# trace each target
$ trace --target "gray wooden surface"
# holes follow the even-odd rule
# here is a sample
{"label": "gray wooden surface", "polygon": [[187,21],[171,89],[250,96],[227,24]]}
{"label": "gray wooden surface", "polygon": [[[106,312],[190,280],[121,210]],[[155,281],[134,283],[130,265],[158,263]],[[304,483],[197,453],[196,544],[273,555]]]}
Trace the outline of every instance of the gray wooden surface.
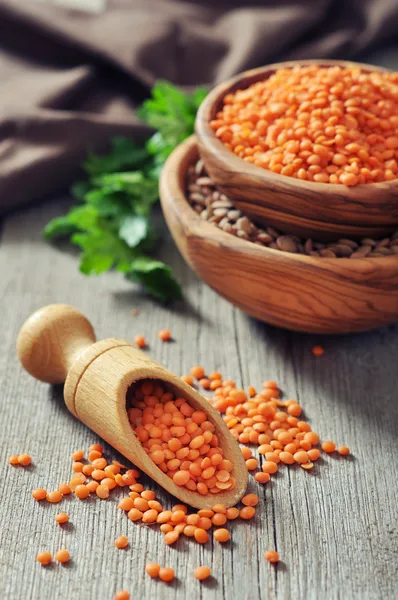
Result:
{"label": "gray wooden surface", "polygon": [[[111,599],[118,589],[129,588],[133,600],[153,598],[255,600],[260,598],[291,599],[392,599],[398,596],[398,483],[397,451],[398,408],[397,325],[364,335],[319,338],[273,329],[248,318],[201,284],[180,259],[171,241],[164,246],[164,256],[174,264],[186,292],[187,302],[170,311],[141,296],[117,274],[88,279],[78,273],[74,254],[48,245],[41,238],[41,229],[50,217],[66,209],[64,200],[21,211],[5,220],[0,247],[1,346],[0,365],[2,417],[1,435],[2,493],[0,508],[0,599],[69,600]],[[40,486],[51,489],[70,477],[70,456],[73,450],[87,447],[98,439],[65,410],[60,390],[38,383],[21,370],[15,355],[15,339],[23,321],[34,309],[51,302],[73,303],[93,320],[98,337],[120,336],[131,340],[135,333],[143,333],[150,342],[150,355],[180,375],[196,362],[235,378],[242,385],[260,385],[264,379],[276,378],[287,396],[299,399],[314,429],[324,437],[348,444],[354,454],[351,459],[328,458],[318,462],[313,473],[286,467],[267,486],[257,486],[261,500],[255,522],[235,523],[231,526],[232,542],[227,546],[209,543],[204,548],[185,539],[172,548],[165,545],[157,528],[132,524],[117,507],[118,493],[108,501],[64,500],[61,505],[37,504],[31,497],[31,489]],[[69,567],[42,568],[34,561],[37,550],[54,550],[67,546],[73,558]],[[150,580],[144,573],[145,563],[154,560],[174,568],[178,577],[173,586]],[[9,454],[24,451],[31,453],[34,465],[27,470],[6,465]],[[193,579],[193,569],[200,564],[209,564],[215,576],[211,583],[200,584]],[[263,560],[263,552],[276,546],[283,561],[276,570]],[[166,345],[157,340],[157,330],[169,326],[176,342]],[[71,524],[62,530],[53,520],[60,509],[69,511]],[[117,551],[112,544],[120,533],[129,536],[130,549]],[[315,342],[324,344],[325,356],[315,359],[310,351]],[[172,500],[160,491],[160,499],[168,506]],[[141,309],[138,317],[131,316],[132,307]],[[115,459],[116,453],[107,447],[107,455]]]}
{"label": "gray wooden surface", "polygon": [[[173,264],[185,290],[186,302],[171,309],[163,308],[141,295],[116,273],[88,279],[78,273],[75,254],[46,244],[40,234],[46,221],[65,210],[69,201],[62,199],[10,215],[3,223],[0,244],[0,352],[1,427],[0,444],[2,482],[0,505],[0,599],[5,600],[111,600],[118,589],[130,589],[132,599],[249,600],[266,599],[289,600],[392,600],[398,597],[398,367],[398,328],[397,324],[368,334],[320,338],[281,331],[253,321],[220,298],[197,279],[183,263],[170,239],[163,248],[164,257]],[[309,474],[298,468],[285,467],[268,485],[256,487],[261,500],[255,521],[231,524],[232,541],[226,546],[210,542],[203,547],[185,539],[167,548],[158,529],[131,523],[117,507],[119,495],[114,493],[108,501],[65,499],[60,505],[38,504],[31,497],[31,490],[39,485],[51,490],[70,477],[70,453],[100,440],[74,419],[62,404],[62,391],[37,382],[21,370],[15,355],[15,338],[25,318],[38,307],[53,302],[73,303],[92,320],[99,338],[117,336],[131,340],[136,333],[143,333],[150,342],[150,355],[180,375],[197,363],[236,379],[241,386],[260,385],[264,379],[277,379],[287,397],[299,399],[313,427],[324,438],[349,445],[354,456],[347,459],[327,457]],[[41,568],[34,560],[38,550],[55,550],[67,546],[73,559],[68,567]],[[143,573],[146,562],[153,561],[175,568],[177,579],[171,586],[151,579]],[[7,458],[10,454],[25,451],[33,456],[33,466],[26,469],[8,467]],[[193,578],[193,569],[202,563],[210,566],[215,577],[202,585]],[[276,547],[283,561],[275,569],[263,559],[264,550]],[[176,343],[163,344],[156,338],[159,328],[170,327]],[[53,520],[59,510],[69,512],[71,524],[61,529]],[[118,551],[113,540],[124,533],[131,541],[128,550]],[[310,350],[316,342],[325,346],[325,356],[315,359]],[[173,500],[159,489],[160,500],[169,507]],[[117,454],[106,446],[106,456],[116,458]],[[141,309],[138,317],[130,315],[133,307]],[[150,488],[157,487],[144,478]]]}

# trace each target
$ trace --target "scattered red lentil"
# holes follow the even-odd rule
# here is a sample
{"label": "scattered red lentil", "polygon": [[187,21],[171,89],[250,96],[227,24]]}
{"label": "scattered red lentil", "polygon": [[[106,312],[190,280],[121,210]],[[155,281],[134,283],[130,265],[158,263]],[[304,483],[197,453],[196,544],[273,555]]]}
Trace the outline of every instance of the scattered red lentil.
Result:
{"label": "scattered red lentil", "polygon": [[214,539],[221,543],[224,543],[230,540],[230,534],[228,530],[224,528],[220,528],[215,530],[213,535]]}
{"label": "scattered red lentil", "polygon": [[75,491],[75,495],[80,499],[84,499],[88,497],[90,493],[90,491],[85,484],[81,484],[79,485],[78,485],[74,491]]}
{"label": "scattered red lentil", "polygon": [[82,450],[76,450],[72,455],[72,460],[75,461],[80,461],[83,459],[84,455],[84,451]]}
{"label": "scattered red lentil", "polygon": [[183,375],[182,377],[181,375],[181,380],[188,384],[189,385],[193,386],[194,384],[194,380],[192,376],[190,375]]}
{"label": "scattered red lentil", "polygon": [[48,492],[46,497],[48,502],[53,503],[59,503],[62,499],[62,495],[60,491],[58,490],[53,490],[55,491]]}
{"label": "scattered red lentil", "polygon": [[130,594],[129,592],[125,590],[120,590],[122,591],[117,592],[114,598],[114,600],[130,600]]}
{"label": "scattered red lentil", "polygon": [[32,491],[32,497],[36,500],[40,501],[45,499],[47,495],[47,493],[45,489],[41,488],[38,488]]}
{"label": "scattered red lentil", "polygon": [[122,536],[117,537],[115,541],[115,545],[118,549],[122,549],[127,547],[128,545],[128,541],[127,537],[122,535]]}
{"label": "scattered red lentil", "polygon": [[18,459],[18,455],[11,455],[8,460],[9,464],[14,465],[12,466],[17,466],[19,464]]}
{"label": "scattered red lentil", "polygon": [[18,457],[18,464],[25,467],[30,465],[32,461],[31,457],[27,454],[20,454]]}
{"label": "scattered red lentil", "polygon": [[135,335],[134,338],[134,343],[141,349],[145,348],[147,345],[147,343],[144,336],[140,335]]}
{"label": "scattered red lentil", "polygon": [[313,461],[317,460],[320,456],[320,450],[317,448],[313,448],[308,451],[308,456],[311,461]]}
{"label": "scattered red lentil", "polygon": [[245,495],[241,500],[242,504],[243,504],[246,506],[255,506],[258,504],[259,500],[258,496],[256,494],[252,493]]}
{"label": "scattered red lentil", "polygon": [[145,569],[147,573],[150,577],[155,578],[159,576],[160,569],[160,565],[158,563],[152,562],[153,563],[148,563],[145,568]]}
{"label": "scattered red lentil", "polygon": [[272,563],[277,563],[279,560],[279,555],[276,551],[272,550],[267,550],[264,555],[266,559],[267,560]]}
{"label": "scattered red lentil", "polygon": [[203,378],[199,380],[199,385],[204,389],[210,389],[210,380],[206,378]]}
{"label": "scattered red lentil", "polygon": [[203,367],[199,366],[195,366],[191,368],[190,373],[193,377],[199,381],[199,380],[203,379],[205,374],[205,370]]}
{"label": "scattered red lentil", "polygon": [[89,493],[93,493],[96,492],[97,488],[99,487],[99,483],[96,481],[89,481],[86,486],[89,491]]}
{"label": "scattered red lentil", "polygon": [[69,485],[65,483],[61,483],[59,486],[58,491],[63,495],[67,495],[71,493],[71,490]]}
{"label": "scattered red lentil", "polygon": [[84,464],[80,462],[74,462],[72,465],[72,470],[75,472],[83,472]]}
{"label": "scattered red lentil", "polygon": [[195,540],[199,543],[203,544],[207,542],[209,537],[206,530],[202,528],[198,527],[197,527],[194,533]]}
{"label": "scattered red lentil", "polygon": [[324,353],[324,349],[323,347],[318,345],[319,346],[315,346],[312,348],[312,352],[314,356],[319,357],[323,355]]}
{"label": "scattered red lentil", "polygon": [[[109,496],[109,488],[106,486],[102,484],[99,484],[95,491],[97,496],[101,499],[107,499]],[[80,496],[79,496],[80,498],[82,497]],[[86,488],[87,490],[87,485]]]}
{"label": "scattered red lentil", "polygon": [[336,450],[336,446],[334,442],[330,441],[324,441],[321,446],[323,451],[327,453],[332,453]]}
{"label": "scattered red lentil", "polygon": [[263,484],[264,484],[270,481],[270,477],[269,473],[261,472],[257,472],[254,477],[257,482]]}
{"label": "scattered red lentil", "polygon": [[46,566],[50,564],[52,560],[52,554],[49,552],[39,552],[36,557],[36,559],[42,566]]}
{"label": "scattered red lentil", "polygon": [[172,337],[171,334],[170,330],[166,329],[162,330],[160,330],[158,334],[159,339],[164,342],[170,341]]}
{"label": "scattered red lentil", "polygon": [[174,571],[172,568],[162,567],[159,571],[159,575],[158,575],[161,580],[165,582],[170,582],[174,579],[175,575]]}
{"label": "scattered red lentil", "polygon": [[61,512],[62,513],[58,513],[55,518],[56,522],[60,524],[64,524],[68,522],[69,521],[69,517],[67,513]]}
{"label": "scattered red lentil", "polygon": [[250,506],[246,506],[240,510],[239,515],[242,519],[247,520],[249,520],[255,516],[255,511],[254,507]]}
{"label": "scattered red lentil", "polygon": [[339,446],[337,450],[339,454],[345,456],[349,454],[350,452],[349,448],[346,446]]}
{"label": "scattered red lentil", "polygon": [[103,451],[103,447],[99,444],[95,443],[96,444],[92,444],[89,448],[89,452],[96,451],[100,452],[102,455]]}
{"label": "scattered red lentil", "polygon": [[235,507],[231,507],[226,509],[226,515],[228,520],[235,520],[239,515],[239,509]]}
{"label": "scattered red lentil", "polygon": [[211,576],[211,571],[209,567],[205,566],[200,566],[195,569],[194,574],[196,578],[197,579],[201,581],[206,579]]}
{"label": "scattered red lentil", "polygon": [[56,560],[61,563],[66,563],[70,561],[70,555],[68,550],[66,549],[61,549],[56,552],[55,557]]}

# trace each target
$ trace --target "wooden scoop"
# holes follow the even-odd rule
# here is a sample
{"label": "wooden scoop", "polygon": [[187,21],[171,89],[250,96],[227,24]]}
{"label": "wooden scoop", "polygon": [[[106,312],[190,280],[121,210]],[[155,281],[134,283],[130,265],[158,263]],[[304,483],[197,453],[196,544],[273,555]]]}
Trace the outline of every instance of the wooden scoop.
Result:
{"label": "wooden scoop", "polygon": [[[246,490],[248,475],[247,469],[239,447],[221,417],[208,401],[191,387],[124,340],[112,338],[97,342],[92,325],[76,308],[67,305],[53,304],[42,308],[30,316],[21,329],[17,341],[17,354],[24,368],[37,379],[51,384],[64,383],[64,397],[67,407],[75,416],[169,492],[184,502],[196,508],[209,508],[218,501],[232,507],[238,502]],[[126,396],[128,388],[134,383],[143,379],[157,379],[169,390],[186,398],[190,405],[197,410],[205,411],[209,419],[215,426],[220,445],[226,456],[234,464],[232,473],[236,480],[235,489],[204,496],[177,485],[157,467],[146,453],[130,425],[126,409]]]}

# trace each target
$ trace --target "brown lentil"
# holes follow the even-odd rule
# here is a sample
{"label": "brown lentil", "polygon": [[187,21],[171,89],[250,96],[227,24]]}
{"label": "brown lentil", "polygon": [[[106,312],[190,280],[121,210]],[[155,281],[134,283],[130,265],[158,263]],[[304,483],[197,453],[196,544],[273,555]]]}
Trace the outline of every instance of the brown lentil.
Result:
{"label": "brown lentil", "polygon": [[[292,235],[280,232],[271,227],[258,227],[240,211],[235,209],[231,201],[217,190],[211,179],[206,176],[206,185],[202,185],[198,182],[204,179],[201,175],[206,173],[203,162],[199,160],[195,165],[200,167],[200,174],[193,166],[188,169],[187,198],[192,207],[203,219],[212,223],[219,228],[226,232],[261,246],[271,248],[285,252],[328,258],[350,258],[373,257],[398,254],[398,230],[390,236],[380,240],[365,238],[356,241],[344,238],[331,242],[320,242],[310,239],[305,239]],[[224,217],[220,219],[214,214],[220,202],[229,208]],[[192,188],[199,191],[190,192]]]}

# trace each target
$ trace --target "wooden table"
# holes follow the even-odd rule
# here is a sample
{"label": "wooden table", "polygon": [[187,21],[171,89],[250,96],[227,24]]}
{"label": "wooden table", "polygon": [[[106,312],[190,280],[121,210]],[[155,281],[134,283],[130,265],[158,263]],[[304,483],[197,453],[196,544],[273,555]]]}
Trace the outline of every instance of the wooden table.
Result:
{"label": "wooden table", "polygon": [[[87,279],[77,271],[77,259],[72,251],[45,244],[40,231],[50,218],[65,211],[69,201],[65,198],[17,212],[4,220],[0,248],[1,348],[0,365],[2,420],[0,441],[2,472],[2,493],[0,509],[0,599],[9,600],[112,600],[116,590],[129,589],[133,600],[163,599],[294,600],[392,600],[398,597],[398,411],[397,324],[368,334],[331,337],[302,335],[276,329],[248,318],[200,282],[183,262],[169,238],[161,253],[173,265],[185,291],[186,301],[172,308],[160,307],[116,274]],[[174,547],[167,547],[158,528],[131,523],[117,506],[121,493],[113,493],[108,501],[65,499],[60,505],[38,504],[31,497],[31,489],[41,486],[51,490],[71,477],[71,453],[100,440],[67,412],[62,400],[62,391],[32,380],[17,363],[14,340],[24,319],[39,306],[56,302],[74,304],[92,320],[99,338],[115,336],[131,340],[136,333],[143,333],[150,342],[149,354],[175,372],[184,375],[193,364],[203,364],[207,370],[219,370],[243,386],[261,386],[264,379],[277,379],[286,397],[296,398],[304,407],[306,417],[323,438],[346,444],[353,450],[350,458],[326,457],[309,473],[287,466],[265,486],[250,485],[261,496],[256,520],[231,524],[232,542],[224,546],[211,541],[203,547],[184,538]],[[36,552],[47,549],[53,552],[62,547],[69,548],[73,561],[66,567],[41,568],[35,561]],[[171,585],[151,580],[144,572],[145,563],[155,560],[176,570],[177,580]],[[33,456],[33,466],[25,469],[8,466],[7,456],[24,451]],[[200,564],[210,565],[214,578],[202,584],[193,579],[193,569]],[[264,561],[264,550],[276,547],[283,561],[276,568]],[[176,342],[165,345],[157,339],[158,329],[170,327]],[[128,535],[130,547],[122,552],[114,547],[114,539],[120,534]],[[62,528],[53,519],[61,509],[70,513],[70,524]],[[160,500],[169,507],[173,500],[143,476],[144,483],[159,492]],[[311,351],[314,344],[323,344],[326,354],[316,359]],[[117,458],[115,451],[105,445],[107,457]],[[139,316],[132,316],[131,308],[139,308]]]}

